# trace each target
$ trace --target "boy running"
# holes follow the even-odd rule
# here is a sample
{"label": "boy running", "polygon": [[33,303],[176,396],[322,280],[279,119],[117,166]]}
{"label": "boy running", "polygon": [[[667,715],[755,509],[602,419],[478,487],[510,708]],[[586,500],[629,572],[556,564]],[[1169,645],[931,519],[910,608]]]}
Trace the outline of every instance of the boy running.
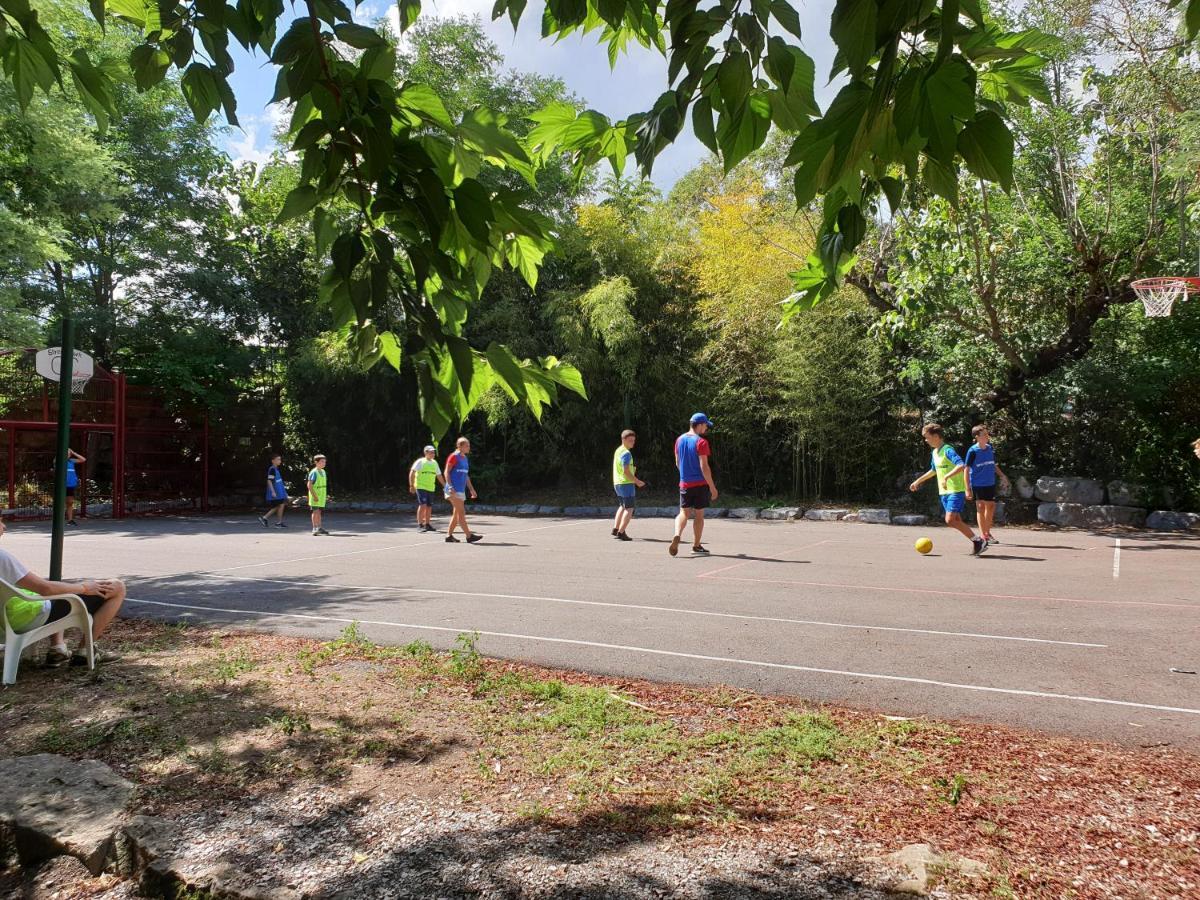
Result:
{"label": "boy running", "polygon": [[431,532],[435,531],[431,523],[433,497],[439,483],[445,485],[445,479],[436,462],[436,447],[428,444],[424,449],[424,455],[412,464],[409,474],[409,491],[417,497],[417,527],[419,532]]}
{"label": "boy running", "polygon": [[283,521],[284,512],[289,499],[280,468],[282,457],[279,453],[272,455],[267,472],[266,501],[268,508],[267,512],[259,517],[260,523],[265,527],[269,527],[272,514],[276,519],[275,528],[287,528]]}
{"label": "boy running", "polygon": [[987,542],[976,536],[971,528],[963,520],[961,515],[965,507],[967,488],[964,463],[955,450],[945,442],[943,428],[938,424],[927,424],[922,429],[922,434],[928,446],[932,448],[931,468],[910,485],[910,491],[916,492],[924,482],[936,477],[946,523],[972,541],[974,555],[978,556],[987,549]]}
{"label": "boy running", "polygon": [[976,442],[967,452],[965,459],[967,478],[966,499],[975,501],[977,508],[977,518],[982,537],[988,544],[999,544],[991,533],[995,517],[997,476],[1007,483],[1008,479],[996,464],[994,447],[990,443],[990,436],[986,425],[980,424],[971,429]]}
{"label": "boy running", "polygon": [[460,527],[466,536],[467,543],[474,543],[482,540],[482,535],[472,533],[467,523],[465,512],[465,502],[468,492],[471,499],[477,499],[477,494],[469,476],[469,463],[470,441],[464,437],[459,437],[456,442],[456,450],[448,456],[444,472],[445,497],[452,506],[452,514],[445,542],[458,544],[459,540],[452,535],[456,527]]}
{"label": "boy running", "polygon": [[321,535],[329,535],[328,531],[323,528],[323,511],[327,502],[327,476],[326,469],[327,461],[324,454],[316,454],[313,458],[313,467],[308,474],[307,479],[308,500],[311,511],[312,534],[316,536]]}
{"label": "boy running", "polygon": [[613,537],[622,541],[633,541],[625,532],[634,515],[636,502],[636,489],[645,486],[645,482],[637,478],[632,456],[632,450],[636,442],[636,433],[628,429],[621,434],[622,442],[614,454],[613,477],[614,489],[618,499],[618,505],[612,531]]}
{"label": "boy running", "polygon": [[704,524],[704,511],[710,503],[718,498],[719,494],[712,477],[709,462],[711,451],[709,443],[704,436],[712,424],[704,413],[696,413],[691,418],[689,431],[677,438],[675,445],[675,457],[680,476],[680,511],[675,522],[675,533],[669,547],[669,554],[673,557],[677,555],[683,532],[689,519],[694,516],[693,530],[694,534],[693,554],[706,554],[710,553],[701,543]]}

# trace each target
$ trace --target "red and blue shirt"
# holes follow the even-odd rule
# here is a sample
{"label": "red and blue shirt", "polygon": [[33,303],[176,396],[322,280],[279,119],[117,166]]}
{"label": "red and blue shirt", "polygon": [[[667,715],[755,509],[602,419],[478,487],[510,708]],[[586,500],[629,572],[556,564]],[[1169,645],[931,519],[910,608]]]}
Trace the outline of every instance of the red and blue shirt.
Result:
{"label": "red and blue shirt", "polygon": [[454,451],[448,456],[447,465],[450,469],[450,484],[456,493],[466,493],[469,470],[469,461],[465,454]]}
{"label": "red and blue shirt", "polygon": [[675,443],[675,454],[680,475],[680,488],[685,488],[695,487],[707,484],[700,463],[700,458],[711,456],[710,443],[703,437],[690,431],[678,437]]}

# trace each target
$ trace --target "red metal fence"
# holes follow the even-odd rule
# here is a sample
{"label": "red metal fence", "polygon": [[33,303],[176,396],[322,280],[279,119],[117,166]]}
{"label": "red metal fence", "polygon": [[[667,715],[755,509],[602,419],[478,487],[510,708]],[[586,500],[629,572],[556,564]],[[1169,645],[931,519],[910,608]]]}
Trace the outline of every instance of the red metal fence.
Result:
{"label": "red metal fence", "polygon": [[[82,396],[72,398],[70,446],[87,459],[77,466],[80,482],[76,497],[81,515],[120,517],[131,514],[172,510],[208,510],[209,433],[207,412],[171,410],[156,389],[128,384],[123,374],[109,372],[98,365]],[[21,517],[49,516],[52,503],[58,389],[34,371],[34,350],[0,351],[0,471],[7,479],[6,493],[2,496],[6,514]]]}

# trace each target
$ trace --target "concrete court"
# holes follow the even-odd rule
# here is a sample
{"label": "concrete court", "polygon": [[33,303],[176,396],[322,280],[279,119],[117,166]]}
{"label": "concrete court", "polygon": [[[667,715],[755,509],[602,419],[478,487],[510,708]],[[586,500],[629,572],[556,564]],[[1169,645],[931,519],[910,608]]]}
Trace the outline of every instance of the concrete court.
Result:
{"label": "concrete court", "polygon": [[[997,531],[1003,543],[976,560],[963,538],[943,527],[910,528],[837,523],[712,520],[704,535],[711,557],[692,557],[686,541],[678,559],[668,557],[669,519],[634,519],[631,544],[612,540],[609,521],[472,516],[484,543],[451,545],[414,531],[410,515],[328,514],[329,537],[310,536],[305,515],[292,512],[289,531],[265,530],[249,515],[88,522],[67,536],[67,575],[118,574],[131,582],[128,614],[205,622],[328,638],[355,620],[377,642],[400,643],[421,639],[445,649],[460,632],[478,631],[484,654],[615,675],[737,687],[851,705],[893,715],[925,715],[997,723],[1145,746],[1167,743],[1200,751],[1200,675],[1171,673],[1170,669],[1200,670],[1200,536],[1139,533],[1113,535],[1016,529]],[[49,555],[47,522],[13,525],[1,544],[44,573]],[[921,534],[934,538],[935,552],[923,558],[912,547]]]}

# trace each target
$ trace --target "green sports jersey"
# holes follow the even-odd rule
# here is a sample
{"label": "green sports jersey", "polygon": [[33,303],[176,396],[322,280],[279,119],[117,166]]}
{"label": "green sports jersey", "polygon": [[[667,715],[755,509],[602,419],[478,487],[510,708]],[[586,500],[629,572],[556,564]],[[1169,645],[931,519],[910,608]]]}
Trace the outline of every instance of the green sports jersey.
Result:
{"label": "green sports jersey", "polygon": [[440,471],[438,463],[434,460],[422,458],[414,463],[412,470],[415,474],[414,484],[417,489],[425,491],[435,491],[437,486],[437,477]]}
{"label": "green sports jersey", "polygon": [[622,444],[615,452],[614,457],[613,480],[614,485],[632,484],[635,483],[634,478],[630,477],[626,477],[624,469],[625,462],[628,461],[631,474],[636,474],[636,468],[633,464],[632,452]]}
{"label": "green sports jersey", "polygon": [[965,470],[959,472],[952,477],[947,477],[951,471],[962,464],[962,460],[954,449],[948,444],[944,444],[932,452],[932,466],[936,474],[940,494],[944,495],[958,493],[966,493],[966,475]]}
{"label": "green sports jersey", "polygon": [[313,467],[308,476],[308,480],[310,493],[310,506],[319,507],[325,506],[327,497],[327,475],[326,470]]}

